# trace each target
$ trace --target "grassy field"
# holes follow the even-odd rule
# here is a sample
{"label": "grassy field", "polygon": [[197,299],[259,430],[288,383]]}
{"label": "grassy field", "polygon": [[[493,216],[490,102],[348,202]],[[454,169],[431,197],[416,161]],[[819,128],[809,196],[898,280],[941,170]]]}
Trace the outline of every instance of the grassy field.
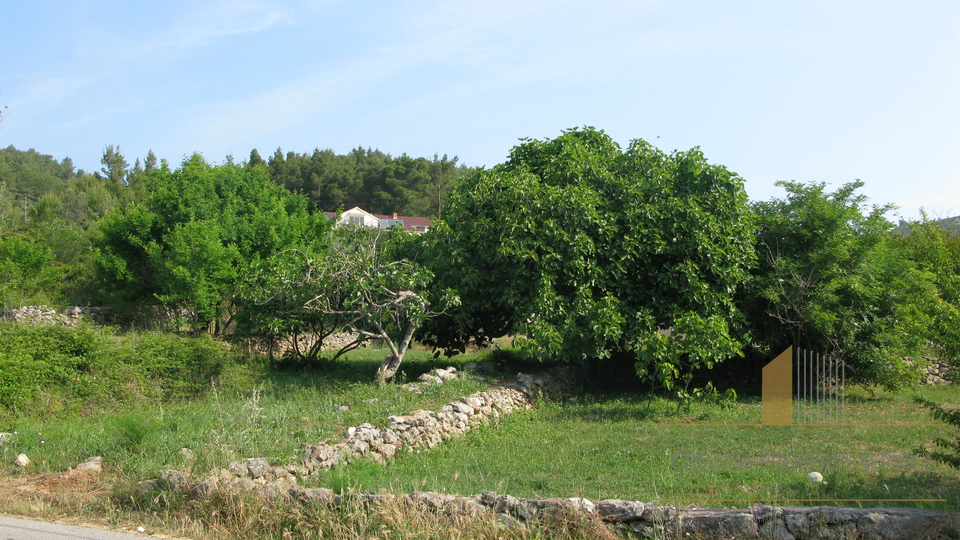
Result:
{"label": "grassy field", "polygon": [[[760,424],[761,407],[758,398],[743,398],[738,406],[725,410],[713,405],[699,405],[679,414],[673,401],[634,395],[587,395],[574,402],[545,403],[535,410],[503,418],[495,428],[476,431],[431,452],[406,456],[387,467],[361,463],[329,474],[342,484],[345,478],[363,489],[418,490],[470,494],[491,490],[516,496],[612,498],[721,507],[750,505],[755,502],[787,505],[916,506],[941,509],[960,509],[960,475],[956,470],[912,454],[915,447],[947,433],[947,425],[936,425],[909,400],[915,391],[873,395],[856,389],[848,396],[848,425],[764,426]],[[958,403],[958,392],[953,386],[919,391],[934,401]],[[814,485],[805,478],[812,471],[822,472],[826,482]]]}
{"label": "grassy field", "polygon": [[[509,416],[430,451],[404,455],[386,466],[362,461],[308,478],[306,485],[401,492],[432,491],[469,495],[491,490],[516,496],[611,498],[716,507],[746,506],[755,502],[786,505],[909,506],[954,510],[960,507],[960,472],[913,454],[914,449],[938,436],[955,436],[947,425],[937,424],[911,401],[918,394],[937,402],[960,405],[960,390],[952,386],[909,389],[895,393],[855,388],[847,394],[846,425],[762,426],[759,397],[744,396],[731,408],[699,402],[682,411],[673,400],[637,392],[591,392]],[[455,537],[469,528],[468,537],[510,538],[597,537],[605,528],[573,520],[562,527],[509,530],[492,520],[453,524],[448,516],[420,516],[410,522],[409,509],[387,508],[369,515],[352,508],[338,511],[288,506],[265,508],[246,498],[193,502],[159,494],[144,498],[132,486],[168,467],[201,473],[245,457],[267,457],[284,464],[297,463],[305,445],[342,440],[348,427],[367,422],[383,427],[388,416],[438,407],[486,386],[470,377],[412,392],[395,383],[379,387],[370,381],[385,351],[372,349],[355,352],[346,360],[316,371],[277,371],[261,361],[224,361],[203,391],[190,399],[161,399],[155,391],[129,403],[104,401],[102,406],[8,412],[0,417],[0,431],[17,434],[0,445],[0,513],[100,523],[113,529],[144,524],[159,531],[199,538],[243,538],[253,526],[261,537],[405,537],[431,531],[422,537]],[[412,380],[429,369],[485,359],[488,352],[435,361],[427,351],[412,351],[404,362],[401,379]],[[105,470],[98,478],[77,478],[62,472],[93,455],[104,456]],[[20,452],[32,459],[25,470],[12,465]],[[826,481],[815,485],[805,478],[810,471],[822,472]],[[180,449],[190,448],[190,459]]]}
{"label": "grassy field", "polygon": [[[424,385],[419,392],[411,392],[394,383],[381,388],[372,383],[373,373],[386,353],[378,348],[354,351],[348,360],[322,369],[295,372],[272,370],[263,363],[234,364],[226,368],[200,399],[186,401],[137,403],[61,418],[44,415],[4,419],[1,431],[18,434],[13,442],[0,446],[1,473],[14,474],[13,460],[20,452],[30,456],[32,472],[53,472],[66,469],[91,456],[99,455],[132,481],[153,477],[160,468],[181,468],[199,473],[225,466],[229,461],[249,457],[268,457],[280,463],[293,464],[303,457],[294,455],[310,444],[341,441],[348,427],[365,422],[384,422],[388,416],[420,409],[432,409],[486,387],[472,378],[457,379],[441,385]],[[427,352],[411,351],[402,368],[401,378],[413,379],[435,367],[454,365],[477,358],[465,356],[454,362],[436,361]],[[194,458],[185,461],[181,448],[190,448]]]}

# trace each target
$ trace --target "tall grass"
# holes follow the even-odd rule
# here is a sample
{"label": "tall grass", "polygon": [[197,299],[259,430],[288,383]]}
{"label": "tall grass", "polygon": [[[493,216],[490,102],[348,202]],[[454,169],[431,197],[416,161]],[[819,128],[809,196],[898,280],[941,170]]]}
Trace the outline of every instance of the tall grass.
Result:
{"label": "tall grass", "polygon": [[[250,457],[266,457],[280,464],[298,464],[307,445],[343,440],[348,427],[367,422],[384,425],[390,415],[406,414],[418,409],[435,409],[448,402],[481,389],[485,386],[472,378],[457,379],[440,385],[422,385],[416,393],[398,385],[378,386],[372,382],[376,368],[386,352],[380,349],[355,350],[347,359],[322,370],[276,371],[264,362],[224,362],[216,377],[209,377],[204,388],[188,392],[180,388],[175,399],[156,393],[122,401],[104,401],[99,405],[53,414],[45,410],[36,414],[8,415],[1,420],[0,431],[18,434],[14,440],[0,447],[0,474],[16,472],[11,462],[21,452],[32,459],[31,472],[53,472],[63,470],[93,455],[102,455],[109,466],[133,482],[155,476],[158,469],[174,467],[200,473],[226,466],[230,461]],[[438,362],[424,351],[412,351],[403,367],[403,377],[414,378],[431,369],[452,362]],[[167,387],[167,378],[162,377],[155,384]],[[144,338],[135,336],[126,341]]]}

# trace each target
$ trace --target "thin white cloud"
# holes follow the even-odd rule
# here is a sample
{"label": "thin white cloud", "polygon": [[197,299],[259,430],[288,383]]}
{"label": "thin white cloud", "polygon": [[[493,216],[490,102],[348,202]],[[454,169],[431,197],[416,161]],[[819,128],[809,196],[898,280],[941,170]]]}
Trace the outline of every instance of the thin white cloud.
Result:
{"label": "thin white cloud", "polygon": [[171,48],[187,48],[208,43],[212,38],[267,31],[279,23],[291,21],[291,9],[277,8],[268,3],[250,1],[246,2],[224,1],[211,6],[202,5],[195,11],[189,12],[180,18],[179,22],[153,39],[146,42],[143,51],[167,50]]}
{"label": "thin white cloud", "polygon": [[37,112],[56,106],[68,99],[79,90],[87,87],[95,81],[96,77],[85,73],[76,75],[69,75],[59,74],[40,79],[29,85],[13,105],[18,109],[22,108],[28,110],[33,109]]}
{"label": "thin white cloud", "polygon": [[924,209],[930,218],[945,218],[960,215],[960,177],[952,185],[927,196],[899,201],[897,214],[906,217],[918,217],[920,208]]}
{"label": "thin white cloud", "polygon": [[[492,3],[444,3],[429,11],[413,10],[406,19],[396,21],[396,27],[405,29],[378,45],[363,49],[316,74],[296,80],[283,82],[282,88],[217,104],[198,116],[195,132],[202,133],[204,141],[211,145],[247,140],[257,135],[309,123],[319,123],[340,114],[345,104],[373,88],[388,87],[411,70],[434,66],[445,69],[455,66],[484,73],[459,82],[456,87],[440,85],[425,88],[413,97],[364,105],[364,113],[374,114],[371,105],[382,115],[428,107],[441,98],[488,91],[492,87],[587,77],[587,73],[619,63],[625,65],[638,57],[672,55],[690,44],[683,36],[658,28],[645,32],[634,32],[622,37],[603,38],[593,41],[562,35],[562,28],[574,26],[589,35],[604,35],[604,27],[629,24],[629,20],[616,20],[611,12],[575,3],[497,1]],[[609,8],[636,19],[656,13],[666,3],[657,1],[642,4],[626,3]]]}
{"label": "thin white cloud", "polygon": [[[148,35],[130,35],[122,25],[106,23],[107,32],[93,25],[79,30],[72,60],[55,67],[56,72],[39,73],[35,80],[27,83],[12,104],[26,115],[42,114],[72,101],[84,103],[83,110],[68,111],[60,121],[75,124],[106,118],[120,109],[137,106],[122,102],[138,101],[136,95],[130,93],[111,99],[104,97],[123,88],[126,81],[137,77],[140,72],[159,70],[161,65],[175,65],[178,60],[196,49],[231,36],[267,31],[291,20],[291,10],[265,2],[249,1],[244,2],[222,1],[212,5],[188,4],[187,9],[170,23]],[[185,6],[171,5],[169,9],[183,10]]]}

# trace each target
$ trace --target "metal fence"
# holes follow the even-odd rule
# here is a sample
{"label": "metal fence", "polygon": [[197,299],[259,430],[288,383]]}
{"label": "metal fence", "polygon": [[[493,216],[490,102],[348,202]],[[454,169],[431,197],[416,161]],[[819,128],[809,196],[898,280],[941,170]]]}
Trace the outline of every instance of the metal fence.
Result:
{"label": "metal fence", "polygon": [[793,424],[846,424],[845,405],[845,364],[839,360],[824,354],[794,347],[793,367],[794,371],[794,395]]}

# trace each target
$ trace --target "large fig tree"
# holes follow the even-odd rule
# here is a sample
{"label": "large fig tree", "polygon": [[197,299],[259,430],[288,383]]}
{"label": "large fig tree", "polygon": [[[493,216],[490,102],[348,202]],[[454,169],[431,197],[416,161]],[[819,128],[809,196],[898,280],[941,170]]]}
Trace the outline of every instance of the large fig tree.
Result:
{"label": "large fig tree", "polygon": [[746,279],[753,257],[751,215],[741,177],[721,166],[708,163],[698,149],[667,154],[638,139],[624,151],[602,131],[585,128],[566,131],[553,140],[525,140],[513,149],[507,162],[462,179],[445,204],[442,223],[423,238],[423,258],[444,285],[458,290],[463,306],[455,313],[428,322],[423,340],[451,350],[461,349],[471,340],[514,334],[526,348],[543,358],[582,362],[618,354],[634,358],[640,375],[654,377],[668,387],[691,369],[736,355],[741,348],[730,327],[738,315],[733,301],[735,289]]}

